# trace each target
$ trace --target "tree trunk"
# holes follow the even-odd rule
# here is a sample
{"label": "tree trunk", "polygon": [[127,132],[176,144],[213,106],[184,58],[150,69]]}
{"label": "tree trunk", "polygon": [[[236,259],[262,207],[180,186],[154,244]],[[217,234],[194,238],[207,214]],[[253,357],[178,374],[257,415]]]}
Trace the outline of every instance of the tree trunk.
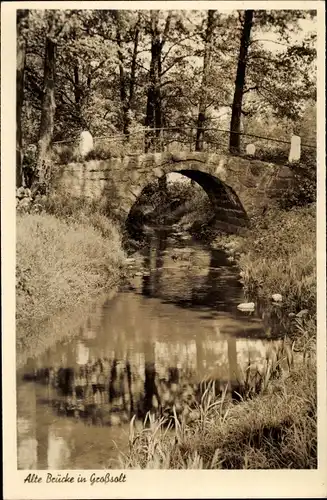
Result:
{"label": "tree trunk", "polygon": [[116,41],[118,48],[119,72],[120,92],[120,96],[122,108],[122,130],[126,140],[129,140],[129,132],[130,120],[129,113],[132,104],[136,82],[136,63],[138,47],[139,35],[140,30],[139,28],[140,16],[135,27],[135,30],[133,44],[133,51],[131,65],[129,87],[128,86],[128,80],[126,77],[123,52],[122,27],[120,15],[118,11],[115,11],[114,16],[115,16],[117,32],[116,35]]}
{"label": "tree trunk", "polygon": [[205,45],[203,65],[203,73],[201,85],[198,119],[197,122],[196,143],[195,148],[196,151],[202,151],[203,149],[204,127],[206,116],[205,117],[207,106],[207,88],[210,71],[211,67],[212,51],[213,34],[215,25],[214,16],[215,18],[215,10],[209,10],[208,12],[206,33],[205,40]]}
{"label": "tree trunk", "polygon": [[122,29],[121,14],[117,11],[113,11],[113,15],[116,23],[116,41],[118,49],[119,73],[119,79],[120,97],[122,109],[122,118],[121,122],[124,139],[128,141],[129,137],[130,118],[129,115],[133,101],[136,82],[136,64],[138,52],[138,48],[141,16],[139,15],[135,28],[133,40],[133,50],[130,71],[129,86],[128,83],[128,78],[126,77],[124,56],[123,51]]}
{"label": "tree trunk", "polygon": [[[147,100],[147,108],[145,126],[151,129],[155,128],[155,134],[153,130],[146,133],[145,148],[145,153],[154,148],[157,153],[163,151],[162,132],[163,121],[162,116],[161,80],[162,70],[162,52],[169,29],[171,18],[171,14],[169,11],[165,24],[164,33],[160,36],[159,25],[159,11],[151,11],[151,35],[152,33],[151,48],[150,77]],[[167,194],[167,185],[166,176],[162,176],[158,181],[159,191]]]}
{"label": "tree trunk", "polygon": [[[146,121],[145,122],[146,127],[153,129],[157,127],[161,128],[161,99],[160,92],[161,60],[162,44],[161,46],[160,34],[158,25],[159,21],[159,11],[151,11],[151,35],[152,33],[151,48],[150,77],[147,99]],[[155,147],[157,150],[156,135],[153,131],[150,131],[146,139],[146,152]]]}
{"label": "tree trunk", "polygon": [[199,106],[199,112],[198,116],[197,125],[196,136],[195,151],[203,151],[204,135],[205,114],[203,110],[203,105],[202,107],[200,103]]}
{"label": "tree trunk", "polygon": [[82,102],[82,91],[80,81],[80,74],[78,61],[76,61],[76,62],[73,69],[74,73],[74,92],[76,111],[76,117],[78,121],[78,125],[83,128],[85,127],[84,121],[82,117],[82,110],[81,106]]}
{"label": "tree trunk", "polygon": [[16,78],[16,187],[24,186],[23,169],[23,159],[22,136],[22,130],[21,121],[24,98],[24,79],[25,73],[26,51],[26,40],[22,32],[22,25],[28,18],[28,10],[21,10],[17,12],[17,55]]}
{"label": "tree trunk", "polygon": [[74,89],[75,103],[77,107],[79,107],[81,99],[81,92],[79,76],[79,69],[77,61],[76,64],[74,66]]}
{"label": "tree trunk", "polygon": [[248,51],[253,20],[254,10],[246,10],[245,13],[242,33],[241,38],[239,55],[236,78],[235,81],[235,88],[232,109],[232,113],[230,131],[230,136],[229,149],[232,154],[240,154],[240,131],[241,121],[242,105],[245,81],[246,70]]}
{"label": "tree trunk", "polygon": [[53,135],[55,111],[55,74],[56,52],[57,45],[49,35],[46,38],[45,50],[44,73],[44,91],[42,103],[41,120],[40,125],[38,146],[36,179],[33,188],[37,190],[46,186],[47,166],[47,161]]}
{"label": "tree trunk", "polygon": [[145,125],[150,128],[156,128],[156,131],[150,131],[146,136],[145,152],[155,148],[155,150],[160,152],[163,148],[162,141],[162,109],[161,86],[162,64],[162,52],[170,26],[172,14],[169,12],[167,17],[163,34],[160,34],[159,25],[159,11],[155,11],[151,10],[151,48],[150,77],[147,99],[147,107]]}
{"label": "tree trunk", "polygon": [[116,24],[116,41],[118,49],[119,73],[119,79],[120,97],[122,109],[122,117],[121,121],[122,129],[124,136],[126,137],[128,133],[129,123],[129,119],[128,115],[129,105],[126,88],[126,77],[124,67],[123,45],[122,36],[122,26],[121,19],[119,11],[113,11],[114,16]]}
{"label": "tree trunk", "polygon": [[136,65],[138,50],[139,37],[140,29],[140,21],[141,19],[140,14],[136,25],[135,28],[133,44],[133,51],[131,65],[130,77],[129,94],[129,109],[131,109],[133,101],[136,82]]}
{"label": "tree trunk", "polygon": [[[84,128],[84,124],[82,116],[82,109],[81,109],[83,94],[80,77],[80,68],[77,56],[73,65],[73,71],[74,95],[76,115],[76,119],[79,129],[80,127]],[[76,30],[72,28],[70,35],[72,40],[76,41],[77,37]],[[75,112],[74,117],[75,119]]]}

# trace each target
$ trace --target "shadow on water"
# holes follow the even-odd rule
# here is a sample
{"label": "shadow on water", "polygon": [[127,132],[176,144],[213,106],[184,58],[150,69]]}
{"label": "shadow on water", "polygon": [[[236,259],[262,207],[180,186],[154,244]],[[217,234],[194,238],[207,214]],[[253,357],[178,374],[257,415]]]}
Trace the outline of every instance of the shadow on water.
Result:
{"label": "shadow on water", "polygon": [[177,415],[187,416],[200,400],[207,384],[214,381],[217,394],[224,392],[227,385],[229,396],[239,399],[243,389],[242,374],[250,362],[259,369],[264,364],[267,351],[276,343],[269,338],[273,329],[258,316],[245,314],[237,310],[237,304],[245,299],[236,269],[222,251],[210,249],[190,240],[183,239],[166,231],[153,233],[141,259],[143,271],[135,274],[132,292],[121,291],[113,298],[97,305],[74,337],[56,343],[39,357],[29,359],[22,371],[18,373],[18,468],[108,468],[108,460],[118,458],[117,445],[120,451],[127,447],[128,422],[133,415],[142,421],[147,412],[170,417],[175,407]]}

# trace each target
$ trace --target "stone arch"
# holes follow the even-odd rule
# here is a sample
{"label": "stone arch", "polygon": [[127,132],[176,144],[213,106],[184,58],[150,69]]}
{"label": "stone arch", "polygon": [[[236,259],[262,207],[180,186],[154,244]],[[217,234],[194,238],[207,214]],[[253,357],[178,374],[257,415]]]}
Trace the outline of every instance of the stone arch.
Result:
{"label": "stone arch", "polygon": [[126,225],[128,229],[132,227],[133,210],[137,205],[139,197],[150,183],[164,175],[172,172],[181,174],[192,180],[202,187],[208,196],[213,208],[213,213],[212,222],[217,227],[228,232],[237,232],[242,228],[248,226],[249,220],[246,212],[238,196],[235,191],[218,177],[207,172],[194,168],[186,168],[176,169],[176,165],[172,165],[173,168],[170,168],[165,165],[166,168],[161,167],[154,169],[143,187],[138,184],[137,190],[133,190],[134,201],[129,208],[126,219]]}
{"label": "stone arch", "polygon": [[291,170],[287,167],[252,159],[220,153],[200,152],[182,152],[172,153],[165,152],[161,153],[132,154],[125,156],[113,156],[106,159],[95,159],[80,163],[70,163],[61,167],[56,182],[58,193],[64,194],[77,198],[91,199],[106,207],[122,222],[126,221],[132,207],[140,195],[144,187],[158,178],[171,172],[180,172],[189,177],[193,176],[196,182],[202,184],[209,195],[221,220],[228,216],[228,221],[243,225],[247,225],[247,213],[250,217],[261,212],[268,205],[275,202],[282,192],[287,189],[293,177]]}
{"label": "stone arch", "polygon": [[[222,224],[228,215],[228,221],[240,225],[247,225],[247,214],[251,217],[257,214],[279,197],[292,181],[292,171],[286,167],[243,157],[220,153],[200,152],[163,152],[161,153],[131,154],[123,156],[112,156],[106,159],[95,159],[80,163],[70,163],[62,167],[56,181],[56,185],[58,192],[77,198],[83,198],[96,201],[101,205],[105,207],[123,223],[127,219],[131,209],[146,185],[171,172],[180,172],[189,177],[193,176],[196,182],[201,184],[208,193]],[[197,171],[202,173],[193,173]]]}

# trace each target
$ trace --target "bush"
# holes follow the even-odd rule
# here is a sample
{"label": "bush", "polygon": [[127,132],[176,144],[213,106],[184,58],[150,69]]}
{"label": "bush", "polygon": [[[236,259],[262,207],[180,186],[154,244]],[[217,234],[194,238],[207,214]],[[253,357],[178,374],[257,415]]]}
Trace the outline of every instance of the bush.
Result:
{"label": "bush", "polygon": [[241,255],[239,261],[243,283],[247,292],[251,295],[257,295],[262,298],[270,300],[273,293],[279,293],[283,295],[283,305],[291,311],[304,309],[308,309],[315,316],[316,308],[316,249],[315,245],[316,231],[315,205],[302,208],[294,208],[289,211],[272,211],[267,213],[248,236],[243,240],[239,249]]}
{"label": "bush", "polygon": [[255,158],[262,161],[267,162],[274,163],[278,165],[284,165],[288,162],[288,158],[289,152],[288,148],[285,148],[285,145],[277,144],[268,144],[260,145],[256,144]]}
{"label": "bush", "polygon": [[31,145],[24,151],[23,166],[23,173],[25,180],[26,185],[27,187],[31,187],[32,183],[33,183],[35,178],[36,162],[36,156],[37,150],[36,145]]}
{"label": "bush", "polygon": [[316,156],[311,153],[306,151],[302,153],[301,161],[297,163],[289,165],[293,173],[293,180],[291,186],[284,192],[280,202],[281,207],[285,209],[289,209],[295,206],[304,206],[316,202]]}
{"label": "bush", "polygon": [[266,212],[264,216],[252,219],[252,227],[244,237],[234,236],[218,239],[215,244],[231,252],[238,262],[241,277],[246,295],[253,300],[258,299],[266,303],[271,303],[271,294],[280,293],[283,297],[283,312],[296,313],[306,308],[311,316],[316,317],[316,207],[314,203],[305,207],[294,207],[287,211],[273,209]]}
{"label": "bush", "polygon": [[178,220],[180,225],[190,227],[195,223],[200,223],[201,226],[205,227],[207,223],[212,217],[212,207],[208,197],[202,188],[198,184],[193,185],[189,183],[179,182],[168,183],[166,192],[158,189],[158,183],[154,182],[146,187],[139,198],[133,209],[135,212],[136,208],[141,215],[145,206],[147,210],[151,207],[151,211],[147,218],[153,223],[176,223]]}
{"label": "bush", "polygon": [[76,153],[75,149],[76,149],[73,144],[63,144],[59,146],[57,144],[54,148],[53,157],[54,155],[54,161],[59,164],[62,165],[66,165],[76,160]]}
{"label": "bush", "polygon": [[136,149],[140,154],[144,150],[137,147],[135,149],[135,141],[126,142],[122,139],[118,138],[114,140],[110,139],[99,139],[95,141],[93,149],[83,158],[80,156],[78,147],[74,143],[59,145],[55,145],[53,154],[54,162],[60,165],[66,165],[72,162],[88,161],[95,160],[106,160],[113,157],[119,157],[135,153]]}

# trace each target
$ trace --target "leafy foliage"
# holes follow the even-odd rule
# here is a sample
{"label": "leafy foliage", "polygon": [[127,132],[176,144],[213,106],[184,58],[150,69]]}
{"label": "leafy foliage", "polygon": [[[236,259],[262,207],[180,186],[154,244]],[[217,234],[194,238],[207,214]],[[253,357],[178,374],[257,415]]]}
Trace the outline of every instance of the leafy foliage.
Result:
{"label": "leafy foliage", "polygon": [[[56,109],[53,142],[73,140],[82,129],[89,129],[93,136],[107,136],[123,132],[127,119],[129,130],[136,130],[145,124],[147,94],[151,80],[150,64],[151,38],[151,11],[117,11],[84,10],[49,11],[31,10],[29,14],[25,76],[24,101],[22,119],[23,141],[25,146],[38,140],[43,92],[43,74],[45,50],[45,35],[51,33],[56,40],[57,54],[55,89]],[[306,18],[316,18],[312,11],[255,11],[247,65],[243,104],[243,125],[248,132],[259,127],[268,116],[288,139],[291,127],[301,126],[309,99],[315,98],[315,34],[313,30],[303,36],[302,24]],[[199,104],[203,96],[203,60],[206,49],[207,12],[203,11],[174,11],[168,15],[162,10],[158,16],[158,32],[163,42],[160,73],[160,96],[163,127],[177,127],[164,141],[166,147],[175,139],[184,147],[194,147],[195,137],[191,130],[186,131],[185,127],[197,128]],[[214,12],[210,71],[206,77],[205,128],[227,127],[232,103],[242,21],[240,12]],[[224,139],[211,130],[206,134],[219,143]],[[276,36],[270,44],[265,41],[272,32]],[[285,116],[290,124],[284,128]],[[227,120],[222,116],[227,113]]]}
{"label": "leafy foliage", "polygon": [[253,221],[253,229],[246,239],[238,239],[238,250],[240,254],[239,263],[241,270],[242,279],[245,289],[250,296],[258,297],[269,302],[273,293],[280,293],[283,297],[283,307],[287,312],[296,313],[303,309],[307,309],[314,318],[316,311],[316,208],[314,203],[305,207],[293,207],[290,211],[273,210],[269,211],[257,221]]}
{"label": "leafy foliage", "polygon": [[290,166],[293,172],[293,178],[292,183],[288,190],[285,191],[280,201],[281,206],[286,209],[303,206],[316,202],[316,156],[309,153],[302,155],[301,161]]}

